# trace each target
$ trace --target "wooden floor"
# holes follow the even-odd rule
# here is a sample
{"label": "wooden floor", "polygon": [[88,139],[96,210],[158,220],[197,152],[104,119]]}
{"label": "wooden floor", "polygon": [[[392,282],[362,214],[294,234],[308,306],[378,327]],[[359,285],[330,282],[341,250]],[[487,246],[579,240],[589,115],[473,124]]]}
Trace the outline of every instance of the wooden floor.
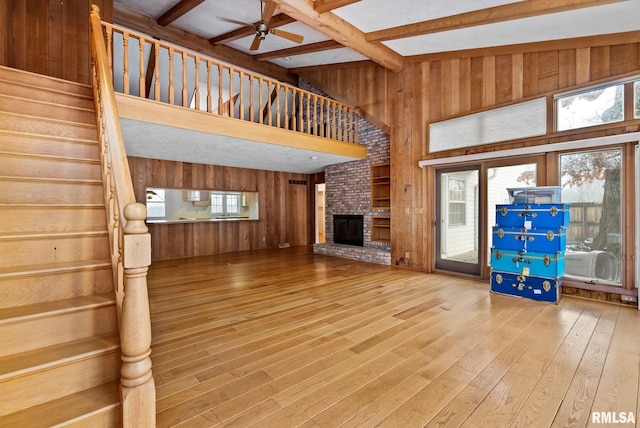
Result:
{"label": "wooden floor", "polygon": [[152,354],[157,392],[157,426],[209,427],[214,426],[247,427],[402,427],[445,426],[490,427],[591,427],[592,412],[615,412],[615,417],[640,417],[638,396],[640,361],[640,315],[634,308],[565,297],[556,305],[491,294],[486,283],[311,254],[307,247],[260,251],[152,263],[149,280],[154,340]]}

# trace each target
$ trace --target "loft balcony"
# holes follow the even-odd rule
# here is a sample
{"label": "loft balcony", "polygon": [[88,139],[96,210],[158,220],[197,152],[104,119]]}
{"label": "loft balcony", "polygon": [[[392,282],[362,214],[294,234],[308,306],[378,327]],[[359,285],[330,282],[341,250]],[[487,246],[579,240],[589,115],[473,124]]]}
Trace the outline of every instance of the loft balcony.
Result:
{"label": "loft balcony", "polygon": [[304,173],[320,172],[328,165],[366,158],[366,148],[358,144],[358,115],[354,108],[290,85],[115,25],[102,22],[114,83],[115,95],[127,154],[131,156],[238,167]]}

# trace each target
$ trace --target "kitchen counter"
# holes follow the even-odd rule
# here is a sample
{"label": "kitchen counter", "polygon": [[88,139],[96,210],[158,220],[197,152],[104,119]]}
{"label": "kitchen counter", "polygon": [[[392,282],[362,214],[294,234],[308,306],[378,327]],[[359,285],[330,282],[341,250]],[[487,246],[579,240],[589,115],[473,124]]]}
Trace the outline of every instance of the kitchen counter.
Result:
{"label": "kitchen counter", "polygon": [[177,219],[151,219],[146,221],[146,223],[151,224],[167,224],[192,223],[215,222],[242,221],[256,221],[260,219],[254,219],[247,217],[231,217],[209,218],[200,218],[186,217],[182,217]]}

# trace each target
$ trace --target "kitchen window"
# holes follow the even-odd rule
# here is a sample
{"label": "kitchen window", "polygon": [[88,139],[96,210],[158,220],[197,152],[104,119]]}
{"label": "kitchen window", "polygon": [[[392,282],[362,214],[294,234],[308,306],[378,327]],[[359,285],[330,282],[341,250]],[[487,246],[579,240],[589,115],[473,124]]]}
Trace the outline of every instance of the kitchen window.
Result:
{"label": "kitchen window", "polygon": [[146,191],[146,198],[147,214],[148,218],[165,218],[166,212],[165,189],[153,188],[148,188]]}
{"label": "kitchen window", "polygon": [[237,192],[211,192],[211,213],[218,215],[234,215],[240,213],[240,203],[242,194]]}

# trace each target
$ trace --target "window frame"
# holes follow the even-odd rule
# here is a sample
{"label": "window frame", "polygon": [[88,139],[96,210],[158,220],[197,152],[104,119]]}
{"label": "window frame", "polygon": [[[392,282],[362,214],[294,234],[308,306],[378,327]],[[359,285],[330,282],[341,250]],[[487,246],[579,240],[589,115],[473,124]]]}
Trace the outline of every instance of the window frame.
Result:
{"label": "window frame", "polygon": [[[569,156],[590,153],[609,151],[618,151],[620,158],[620,208],[620,217],[619,221],[620,225],[619,249],[621,253],[619,257],[619,270],[617,280],[611,280],[596,278],[592,278],[585,280],[579,276],[569,276],[563,277],[563,281],[569,285],[573,285],[585,283],[597,287],[604,287],[609,289],[608,292],[625,289],[626,269],[625,263],[630,262],[625,259],[624,255],[629,244],[625,235],[625,231],[627,226],[626,211],[629,209],[628,202],[624,196],[626,191],[627,169],[625,165],[628,154],[624,146],[616,145],[611,146],[604,146],[585,149],[579,149],[554,153],[556,159],[557,179],[558,185],[562,186],[562,173],[563,175],[562,160],[563,156]],[[572,205],[569,201],[568,206]]]}
{"label": "window frame", "polygon": [[[637,97],[640,97],[640,89],[637,94],[635,90],[637,84],[640,86],[640,74],[613,80],[593,85],[585,86],[567,91],[555,93],[551,96],[553,108],[553,121],[552,126],[553,132],[563,133],[566,132],[574,132],[594,127],[611,125],[623,123],[628,121],[640,119],[640,115],[635,114],[635,105],[640,102]],[[622,86],[622,118],[619,120],[604,122],[583,126],[579,126],[560,130],[558,127],[559,105],[561,100],[578,95],[584,94],[604,89],[612,88],[618,86]]]}
{"label": "window frame", "polygon": [[[225,216],[239,214],[241,211],[242,192],[220,191],[212,191],[210,194],[210,198],[211,214],[221,216]],[[221,198],[221,204],[215,203],[214,205],[214,198],[216,199]],[[220,207],[220,211],[214,211],[214,208]],[[231,202],[235,198],[235,203]],[[231,209],[230,207],[236,207]]]}
{"label": "window frame", "polygon": [[[461,226],[466,226],[467,222],[466,214],[467,204],[467,184],[466,179],[462,178],[449,177],[447,182],[448,202],[447,212],[448,221],[448,225],[456,227]],[[451,183],[455,181],[462,184],[462,189],[451,189]],[[462,192],[462,199],[451,199],[452,192]],[[452,214],[457,216],[462,215],[462,222],[452,222]],[[453,206],[462,206],[462,212],[452,210]]]}

